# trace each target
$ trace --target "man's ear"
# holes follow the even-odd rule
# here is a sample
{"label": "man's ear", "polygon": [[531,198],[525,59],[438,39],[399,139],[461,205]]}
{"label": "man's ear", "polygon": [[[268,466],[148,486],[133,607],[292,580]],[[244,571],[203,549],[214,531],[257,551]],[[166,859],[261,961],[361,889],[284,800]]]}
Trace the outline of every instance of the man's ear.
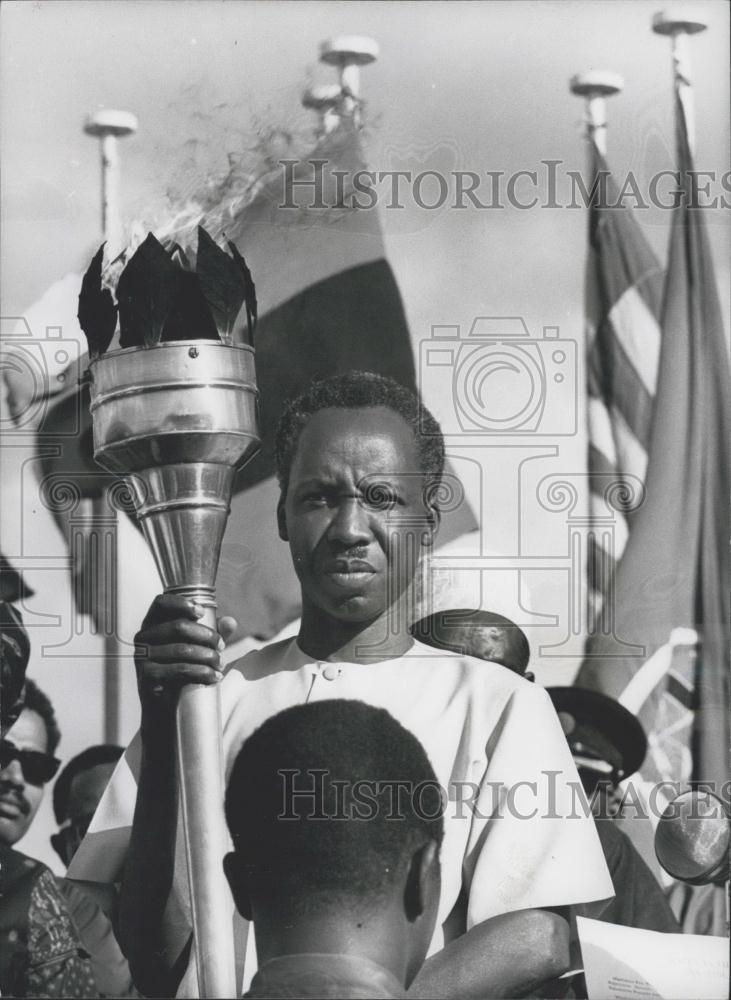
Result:
{"label": "man's ear", "polygon": [[240,859],[234,851],[224,855],[223,862],[224,871],[233,896],[236,907],[240,914],[250,922],[253,918],[250,897],[242,875],[243,866]]}
{"label": "man's ear", "polygon": [[284,541],[289,541],[286,522],[285,501],[285,496],[281,492],[277,507],[277,517],[278,531],[280,539]]}
{"label": "man's ear", "polygon": [[433,545],[441,524],[441,511],[433,499],[427,496],[426,504],[427,526],[422,537],[422,544],[424,548],[429,548]]}
{"label": "man's ear", "polygon": [[410,862],[404,889],[404,907],[407,918],[410,922],[415,922],[426,909],[429,895],[429,887],[433,882],[439,866],[438,847],[437,843],[431,839],[414,852]]}

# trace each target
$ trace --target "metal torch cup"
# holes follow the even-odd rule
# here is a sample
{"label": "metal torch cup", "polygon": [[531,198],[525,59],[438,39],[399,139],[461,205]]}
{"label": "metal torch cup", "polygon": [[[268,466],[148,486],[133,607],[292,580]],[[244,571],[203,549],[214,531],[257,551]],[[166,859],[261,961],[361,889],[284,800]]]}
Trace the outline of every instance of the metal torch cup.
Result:
{"label": "metal torch cup", "polygon": [[[182,594],[205,609],[201,623],[216,629],[215,580],[236,470],[253,456],[259,448],[254,350],[247,346],[229,346],[215,340],[166,342],[151,348],[128,348],[106,353],[89,365],[95,461],[108,471],[127,477],[138,518],[154,557],[166,592]],[[197,970],[201,997],[236,997],[231,902],[221,863],[227,842],[223,808],[224,793],[219,686],[188,684],[182,688],[177,709],[177,748]]]}

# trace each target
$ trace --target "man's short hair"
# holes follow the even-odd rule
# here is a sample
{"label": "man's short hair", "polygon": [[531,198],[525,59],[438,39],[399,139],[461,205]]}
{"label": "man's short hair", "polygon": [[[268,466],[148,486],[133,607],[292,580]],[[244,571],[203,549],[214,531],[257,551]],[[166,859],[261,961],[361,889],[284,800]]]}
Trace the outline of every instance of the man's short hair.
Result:
{"label": "man's short hair", "polygon": [[110,744],[103,744],[89,747],[70,760],[61,771],[54,785],[53,792],[53,807],[56,820],[60,826],[68,817],[68,806],[72,783],[76,776],[99,765],[116,764],[124,752],[122,747]]}
{"label": "man's short hair", "polygon": [[330,408],[351,409],[383,406],[400,415],[411,427],[417,446],[422,471],[428,479],[436,484],[440,482],[444,466],[444,440],[439,424],[415,393],[392,379],[372,372],[350,371],[315,382],[300,396],[289,402],[279,422],[275,442],[275,460],[278,479],[283,495],[287,492],[290,470],[301,433],[311,417],[321,410]]}
{"label": "man's short hair", "polygon": [[401,874],[416,850],[433,839],[439,845],[443,837],[442,794],[432,767],[420,742],[386,711],[357,701],[335,699],[295,706],[270,718],[246,740],[236,759],[226,792],[226,817],[238,856],[248,876],[247,885],[262,898],[283,897],[299,912],[316,912],[332,905],[365,904],[377,901]]}
{"label": "man's short hair", "polygon": [[58,746],[61,736],[54,709],[49,699],[33,680],[27,678],[25,684],[23,709],[31,710],[37,713],[42,719],[46,728],[47,740],[47,752],[52,755]]}

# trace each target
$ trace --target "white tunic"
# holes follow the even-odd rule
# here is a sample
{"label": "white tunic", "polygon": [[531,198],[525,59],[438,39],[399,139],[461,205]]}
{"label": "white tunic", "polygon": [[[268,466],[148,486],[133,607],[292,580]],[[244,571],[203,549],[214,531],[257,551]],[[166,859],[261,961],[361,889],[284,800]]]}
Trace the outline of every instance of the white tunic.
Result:
{"label": "white tunic", "polygon": [[[256,650],[230,666],[222,687],[225,753],[227,776],[242,742],[265,720],[282,709],[306,702],[337,698],[356,699],[387,710],[419,739],[449,800],[445,815],[445,835],[441,853],[442,887],[439,916],[431,953],[444,943],[440,927],[456,903],[463,884],[468,894],[467,927],[504,912],[603,899],[615,894],[592,818],[584,815],[578,801],[579,778],[559,721],[546,692],[498,664],[433,649],[416,641],[409,652],[397,660],[368,663],[318,662],[302,652],[293,638]],[[490,821],[497,805],[499,815]]]}
{"label": "white tunic", "polygon": [[[270,716],[292,705],[337,698],[356,699],[387,710],[419,739],[448,798],[441,855],[442,889],[438,919],[430,955],[445,944],[443,925],[464,888],[467,898],[467,928],[496,915],[518,909],[559,906],[611,897],[614,891],[593,820],[581,806],[579,778],[556,714],[545,691],[498,664],[433,649],[418,642],[401,658],[368,663],[315,661],[300,649],[296,639],[286,639],[254,651],[229,666],[222,685],[223,742],[227,777],[243,741]],[[133,815],[135,754],[132,747],[127,765],[122,761],[98,809],[85,844],[74,859],[73,878],[101,879],[113,877],[112,846],[121,859]],[[185,978],[180,995],[194,995],[192,968]],[[187,890],[184,871],[175,880],[181,895]],[[103,865],[94,862],[102,848]]]}

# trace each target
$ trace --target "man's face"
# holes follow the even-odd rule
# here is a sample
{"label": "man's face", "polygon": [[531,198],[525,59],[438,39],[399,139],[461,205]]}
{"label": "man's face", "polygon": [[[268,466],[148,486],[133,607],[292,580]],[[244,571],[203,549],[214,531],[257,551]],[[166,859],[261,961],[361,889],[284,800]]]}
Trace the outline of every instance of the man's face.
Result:
{"label": "man's face", "polygon": [[[27,831],[40,805],[43,795],[43,785],[33,785],[25,777],[19,760],[13,759],[0,772],[0,841],[7,846],[11,846],[21,839]],[[19,750],[29,750],[43,753],[47,752],[47,733],[45,723],[39,714],[32,710],[25,708],[21,713],[18,719],[4,737]]]}
{"label": "man's face", "polygon": [[107,785],[116,766],[113,762],[93,766],[75,775],[70,786],[67,807],[67,820],[62,830],[51,838],[53,845],[66,865],[70,863],[86,832]]}
{"label": "man's face", "polygon": [[425,478],[421,472],[418,451],[412,429],[401,416],[383,406],[358,409],[325,409],[312,416],[302,432],[292,464],[285,503],[279,507],[280,533],[289,542],[294,564],[303,592],[303,600],[341,622],[366,623],[376,620],[400,596],[411,581],[423,546],[429,543],[435,519],[424,503]]}

